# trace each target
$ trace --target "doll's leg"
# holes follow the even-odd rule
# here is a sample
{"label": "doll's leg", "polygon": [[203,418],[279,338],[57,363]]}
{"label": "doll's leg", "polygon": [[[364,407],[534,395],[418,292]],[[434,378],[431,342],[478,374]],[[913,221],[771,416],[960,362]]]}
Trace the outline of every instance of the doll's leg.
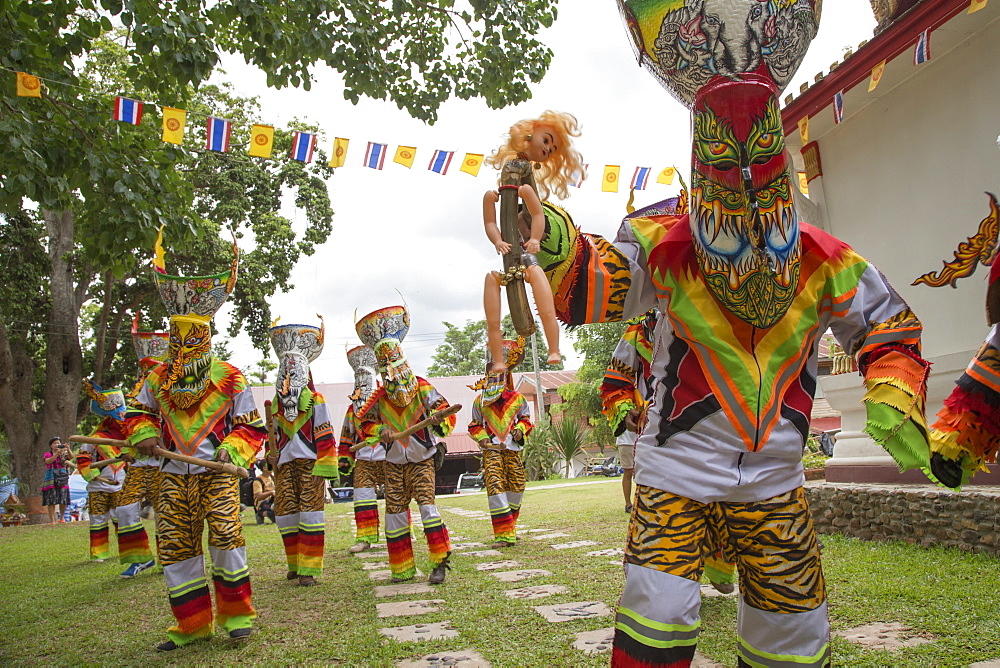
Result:
{"label": "doll's leg", "polygon": [[491,371],[507,371],[506,362],[502,347],[501,310],[501,287],[498,272],[491,272],[486,276],[484,288],[484,309],[487,325],[487,344],[492,360]]}
{"label": "doll's leg", "polygon": [[561,360],[559,349],[559,325],[555,312],[554,302],[550,286],[541,267],[537,265],[530,265],[526,272],[526,279],[531,286],[535,302],[544,332],[549,353],[547,363],[551,365],[558,364]]}

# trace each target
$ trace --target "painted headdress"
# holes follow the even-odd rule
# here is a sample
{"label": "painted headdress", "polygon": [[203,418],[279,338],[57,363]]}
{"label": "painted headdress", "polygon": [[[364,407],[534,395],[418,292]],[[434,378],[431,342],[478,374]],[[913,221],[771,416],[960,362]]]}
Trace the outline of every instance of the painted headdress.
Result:
{"label": "painted headdress", "polygon": [[145,374],[149,369],[164,361],[167,357],[169,346],[169,332],[152,332],[139,330],[139,322],[141,314],[137,311],[133,318],[131,328],[131,336],[141,373]]}
{"label": "painted headdress", "polygon": [[275,384],[276,393],[284,416],[290,422],[295,420],[304,404],[311,399],[311,391],[307,389],[311,380],[309,364],[318,358],[323,349],[325,332],[322,316],[317,315],[321,322],[319,327],[300,324],[277,325],[277,318],[270,329],[271,343],[279,359],[277,378]]}
{"label": "painted headdress", "polygon": [[167,391],[172,402],[179,408],[186,409],[191,407],[204,395],[208,385],[212,364],[210,321],[228,298],[235,286],[238,267],[239,253],[234,239],[233,248],[234,257],[229,271],[213,275],[187,278],[165,274],[162,227],[156,242],[153,264],[155,282],[170,319],[170,337],[167,362],[169,367],[161,389]]}
{"label": "painted headdress", "polygon": [[88,379],[84,379],[83,384],[84,391],[91,400],[91,411],[100,417],[109,416],[119,421],[124,420],[126,409],[124,392],[120,388],[105,390]]}
{"label": "painted headdress", "polygon": [[355,382],[354,389],[349,398],[352,402],[356,415],[361,418],[360,414],[376,389],[376,370],[377,362],[373,350],[367,346],[361,345],[346,351],[348,361],[354,373]]}
{"label": "painted headdress", "polygon": [[356,330],[362,342],[373,350],[376,359],[378,372],[382,375],[385,389],[388,397],[394,404],[401,407],[410,403],[416,395],[417,387],[417,380],[410,368],[400,345],[408,331],[410,322],[408,312],[404,305],[387,307],[374,311],[357,321]]}
{"label": "painted headdress", "polygon": [[487,405],[492,404],[500,398],[504,390],[513,390],[513,377],[512,373],[515,367],[522,362],[525,356],[526,339],[520,335],[516,340],[505,339],[501,342],[507,367],[506,371],[490,371],[491,363],[487,361],[487,375],[475,384],[468,387],[474,390],[481,390],[481,405]]}
{"label": "painted headdress", "polygon": [[769,328],[785,314],[795,293],[800,270],[800,239],[777,96],[794,74],[818,28],[821,0],[619,0],[619,7],[640,63],[694,114],[694,131],[689,222],[700,268],[713,295],[734,315],[757,328]]}

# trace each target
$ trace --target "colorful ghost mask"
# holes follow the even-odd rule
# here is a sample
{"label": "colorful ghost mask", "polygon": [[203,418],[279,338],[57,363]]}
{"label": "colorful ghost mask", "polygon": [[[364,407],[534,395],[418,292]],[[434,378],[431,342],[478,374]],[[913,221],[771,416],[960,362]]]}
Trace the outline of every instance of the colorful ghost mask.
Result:
{"label": "colorful ghost mask", "polygon": [[156,242],[154,262],[154,279],[169,316],[170,324],[167,358],[168,371],[161,387],[177,408],[188,409],[204,395],[208,385],[212,363],[210,320],[232,293],[237,277],[239,253],[234,241],[233,247],[234,259],[228,271],[214,275],[188,278],[165,274],[161,233]]}
{"label": "colorful ghost mask", "polygon": [[515,367],[522,362],[525,356],[525,348],[526,342],[524,338],[520,336],[515,340],[504,339],[501,343],[507,367],[507,371],[495,372],[490,370],[491,364],[487,363],[487,375],[475,384],[469,385],[470,389],[481,390],[481,404],[485,406],[493,403],[499,399],[505,390],[514,390],[512,373]]}
{"label": "colorful ghost mask", "polygon": [[417,379],[410,368],[400,345],[409,329],[409,317],[405,306],[392,306],[377,310],[361,318],[356,324],[356,330],[363,343],[372,349],[375,355],[378,371],[382,375],[384,388],[390,401],[400,407],[408,405],[415,397],[418,386]]}
{"label": "colorful ghost mask", "polygon": [[374,352],[367,346],[358,346],[347,351],[347,359],[354,373],[355,381],[354,391],[350,396],[356,415],[360,415],[376,388],[376,368],[377,362]]}
{"label": "colorful ghost mask", "polygon": [[641,62],[666,88],[694,112],[690,217],[689,222],[700,269],[712,293],[735,316],[755,327],[769,328],[786,313],[795,293],[800,269],[800,241],[777,95],[793,76],[819,26],[820,0],[619,0],[619,7]]}
{"label": "colorful ghost mask", "polygon": [[88,379],[84,379],[83,384],[84,391],[91,400],[91,411],[97,415],[104,417],[111,417],[119,422],[124,419],[126,410],[124,393],[120,388],[105,390]]}
{"label": "colorful ghost mask", "polygon": [[271,343],[279,359],[278,373],[275,385],[277,397],[284,417],[291,422],[295,421],[300,411],[300,403],[311,380],[309,364],[318,358],[323,349],[325,329],[320,315],[321,327],[297,324],[272,326],[270,330]]}
{"label": "colorful ghost mask", "polygon": [[151,368],[161,363],[166,359],[169,347],[169,332],[151,332],[139,331],[140,312],[136,312],[133,318],[131,330],[131,336],[141,375],[145,375]]}

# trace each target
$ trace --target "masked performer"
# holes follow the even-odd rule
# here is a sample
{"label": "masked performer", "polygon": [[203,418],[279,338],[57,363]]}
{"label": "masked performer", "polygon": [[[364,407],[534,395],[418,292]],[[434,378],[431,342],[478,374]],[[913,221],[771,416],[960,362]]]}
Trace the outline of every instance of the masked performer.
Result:
{"label": "masked performer", "polygon": [[[525,210],[518,215],[519,230],[527,256],[527,266],[519,268],[531,286],[549,350],[548,364],[559,364],[559,327],[554,309],[552,293],[544,275],[534,258],[547,231],[546,216],[541,200],[553,193],[561,198],[568,197],[567,185],[583,170],[581,155],[572,148],[572,138],[580,135],[577,119],[570,114],[546,111],[539,118],[522,120],[511,127],[506,142],[486,160],[488,164],[507,173],[520,175],[520,186],[501,184],[500,188],[515,188]],[[500,288],[508,283],[511,277],[492,271],[486,278],[484,293],[484,307],[487,323],[487,335],[493,371],[504,373],[504,353],[502,345]],[[499,200],[499,191],[490,190],[484,194],[483,216],[487,236],[501,256],[511,252],[511,245],[503,240],[497,222],[496,204]]]}
{"label": "masked performer", "polygon": [[352,553],[359,553],[368,549],[379,540],[379,518],[377,502],[377,486],[385,486],[385,469],[386,449],[379,444],[367,445],[361,434],[362,416],[359,411],[364,410],[376,389],[376,359],[373,350],[366,346],[357,346],[347,352],[348,361],[354,371],[355,383],[354,391],[350,396],[351,403],[346,412],[341,432],[339,456],[354,461],[353,474],[353,498],[356,529],[356,542],[348,551]]}
{"label": "masked performer", "polygon": [[503,548],[515,545],[517,540],[516,526],[525,487],[525,471],[520,451],[533,427],[525,398],[513,388],[512,371],[524,358],[525,340],[521,336],[516,340],[503,340],[507,370],[504,374],[504,385],[495,389],[484,379],[470,388],[482,391],[473,404],[471,421],[468,426],[468,433],[479,445],[482,452],[489,508],[494,535],[493,548]]}
{"label": "masked performer", "polygon": [[819,338],[829,327],[865,375],[869,433],[906,469],[925,467],[929,460],[923,401],[928,364],[920,357],[920,322],[877,270],[844,243],[797,220],[778,102],[779,91],[793,74],[817,28],[820,2],[813,0],[620,0],[619,5],[643,64],[692,109],[694,127],[690,215],[649,215],[624,221],[613,244],[597,236],[581,234],[568,219],[547,218],[559,246],[543,244],[538,258],[552,285],[557,312],[568,314],[567,324],[627,319],[656,306],[663,313],[651,366],[655,389],[636,448],[636,498],[626,550],[626,583],[617,612],[613,665],[687,666],[694,655],[699,625],[699,586],[708,545],[718,545],[740,570],[737,637],[740,665],[775,666],[820,666],[829,664],[829,621],[817,541],[803,490],[802,455],[816,383]]}
{"label": "masked performer", "polygon": [[[118,458],[121,453],[119,447],[106,445],[82,444],[76,458],[76,469],[87,482],[88,510],[90,517],[90,559],[95,562],[102,562],[111,557],[109,537],[110,525],[114,522],[116,535],[119,531],[118,524],[112,516],[119,501],[119,494],[126,474],[124,462],[118,462],[97,468],[92,465],[98,462]],[[122,421],[125,416],[125,398],[122,389],[105,390],[88,380],[84,380],[84,390],[91,399],[91,411],[102,418],[101,424],[91,433],[93,437],[122,440],[124,436]],[[119,535],[119,550],[122,551],[121,539]]]}
{"label": "masked performer", "polygon": [[[428,381],[412,373],[400,345],[409,328],[409,317],[405,306],[391,306],[370,313],[357,321],[356,328],[362,342],[373,350],[383,383],[359,413],[366,419],[361,432],[370,445],[382,444],[386,451],[386,526],[385,531],[393,582],[402,582],[413,578],[416,571],[413,555],[409,506],[411,499],[418,504],[433,569],[429,578],[431,585],[444,582],[449,565],[450,545],[447,529],[435,504],[435,456],[438,451],[437,438],[446,436],[453,430],[456,419],[454,415],[442,418],[434,413],[448,408],[448,403]],[[400,441],[396,435],[428,418],[433,424]]]}
{"label": "masked performer", "polygon": [[[135,400],[149,415],[138,419],[129,438],[142,455],[150,455],[154,446],[204,459],[228,462],[244,467],[253,462],[265,438],[265,428],[245,378],[238,369],[212,356],[210,320],[234,289],[239,255],[234,243],[234,260],[230,271],[211,276],[187,278],[163,274],[163,252],[158,239],[154,278],[170,317],[168,360],[150,371]],[[249,638],[256,613],[251,603],[251,588],[241,521],[238,482],[235,476],[164,458],[157,514],[160,556],[176,624],[167,631],[169,639],[156,648],[165,652],[213,634],[215,622],[234,639]],[[216,592],[216,616],[213,612],[202,550],[202,529],[208,523],[213,582]]]}
{"label": "masked performer", "polygon": [[271,327],[270,338],[279,360],[275,399],[271,405],[271,418],[275,426],[277,452],[268,452],[268,462],[276,472],[275,481],[274,512],[284,546],[288,568],[287,579],[297,579],[300,586],[316,585],[316,577],[322,573],[325,529],[324,511],[326,478],[337,477],[336,444],[325,399],[314,387],[309,364],[320,356],[324,341],[324,328],[304,325],[280,325]]}
{"label": "masked performer", "polygon": [[[149,501],[155,510],[158,497],[160,478],[160,461],[158,457],[137,457],[134,448],[121,448],[131,456],[124,483],[118,495],[117,515],[119,523],[118,532],[120,562],[129,566],[120,574],[121,578],[131,578],[156,564],[140,514],[142,501]],[[143,332],[138,329],[139,316],[137,312],[132,322],[131,335],[139,366],[139,379],[134,388],[126,396],[126,403],[133,408],[126,410],[125,432],[129,433],[134,420],[145,420],[147,415],[135,404],[135,399],[149,371],[166,359],[169,336],[167,332]]]}
{"label": "masked performer", "polygon": [[[627,512],[632,512],[632,477],[634,466],[635,442],[646,421],[646,411],[653,394],[653,380],[651,374],[654,336],[661,316],[658,310],[652,309],[643,315],[628,322],[628,326],[615,350],[601,386],[602,408],[617,439],[619,456],[623,470],[623,486]],[[724,594],[732,593],[735,588],[736,577],[735,564],[725,559],[720,549],[705,557],[704,573],[714,588]],[[646,209],[638,213],[648,215],[653,211]]]}

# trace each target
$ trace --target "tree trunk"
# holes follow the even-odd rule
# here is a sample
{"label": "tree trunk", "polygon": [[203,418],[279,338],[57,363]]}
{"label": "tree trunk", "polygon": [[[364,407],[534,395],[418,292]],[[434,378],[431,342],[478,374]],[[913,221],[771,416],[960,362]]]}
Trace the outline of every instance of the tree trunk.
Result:
{"label": "tree trunk", "polygon": [[11,342],[4,317],[0,317],[0,415],[13,456],[14,474],[18,479],[21,498],[27,503],[27,498],[38,493],[42,477],[42,451],[38,451],[36,445],[35,416],[31,401],[34,364],[19,341]]}

